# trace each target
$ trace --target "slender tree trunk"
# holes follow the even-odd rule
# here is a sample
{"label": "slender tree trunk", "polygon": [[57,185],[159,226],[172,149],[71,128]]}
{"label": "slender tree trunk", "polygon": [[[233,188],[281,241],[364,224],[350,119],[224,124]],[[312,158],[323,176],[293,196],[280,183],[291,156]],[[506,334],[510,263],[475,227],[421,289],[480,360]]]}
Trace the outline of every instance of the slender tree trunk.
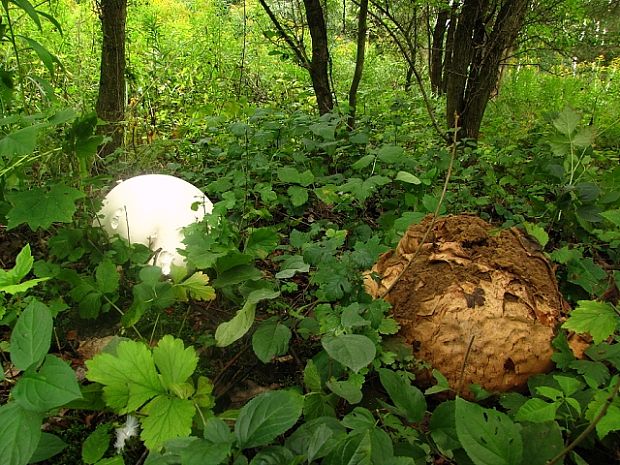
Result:
{"label": "slender tree trunk", "polygon": [[450,69],[454,47],[454,42],[457,20],[457,13],[459,2],[455,1],[451,9],[449,22],[447,32],[445,47],[445,57],[443,61],[441,76],[442,74],[441,90],[444,95],[447,91],[447,70]]}
{"label": "slender tree trunk", "polygon": [[100,151],[100,156],[106,156],[122,146],[124,137],[125,98],[125,69],[126,65],[125,56],[125,29],[127,13],[127,0],[101,0],[99,4],[103,39],[102,46],[99,91],[96,106],[96,111],[99,118],[107,122],[102,128],[102,132],[110,137],[110,141],[104,144]]}
{"label": "slender tree trunk", "polygon": [[356,65],[349,93],[349,107],[348,126],[350,129],[354,128],[355,124],[357,101],[357,91],[362,77],[365,58],[365,54],[367,30],[368,4],[368,0],[361,0],[360,3],[358,23],[357,45],[356,58]]}
{"label": "slender tree trunk", "polygon": [[333,97],[329,80],[328,68],[329,62],[329,54],[327,32],[323,9],[320,0],[304,0],[304,4],[306,12],[306,17],[312,41],[312,57],[309,70],[320,114],[324,114],[332,111],[334,106]]}
{"label": "slender tree trunk", "polygon": [[434,93],[439,94],[443,93],[443,70],[444,40],[448,25],[449,11],[445,9],[439,11],[434,29],[432,35],[432,42],[430,50],[430,57],[429,61],[430,65],[430,74],[431,88]]}

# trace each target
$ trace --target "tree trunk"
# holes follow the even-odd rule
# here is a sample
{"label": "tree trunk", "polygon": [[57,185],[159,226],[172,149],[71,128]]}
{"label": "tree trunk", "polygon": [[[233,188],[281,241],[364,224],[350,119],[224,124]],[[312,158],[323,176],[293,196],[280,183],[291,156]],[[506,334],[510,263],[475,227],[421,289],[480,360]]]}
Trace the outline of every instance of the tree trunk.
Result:
{"label": "tree trunk", "polygon": [[318,108],[321,115],[332,111],[334,106],[333,98],[328,74],[329,54],[327,34],[327,30],[322,6],[320,0],[304,0],[305,11],[312,42],[312,58],[310,64],[310,74],[317,101]]}
{"label": "tree trunk", "polygon": [[434,93],[439,95],[443,93],[443,73],[444,37],[446,33],[448,24],[449,11],[444,9],[439,11],[434,29],[432,35],[432,42],[430,50],[430,57],[429,61],[430,67],[430,76],[431,88]]}
{"label": "tree trunk", "polygon": [[109,123],[102,127],[102,133],[111,137],[110,141],[104,144],[100,151],[100,155],[104,157],[122,146],[124,137],[125,98],[125,69],[126,65],[125,56],[125,30],[127,11],[127,0],[101,0],[99,4],[103,39],[102,46],[99,91],[96,106],[97,117]]}
{"label": "tree trunk", "polygon": [[355,69],[349,93],[349,107],[348,126],[350,129],[354,129],[355,124],[357,101],[357,91],[362,77],[365,58],[366,38],[367,32],[368,0],[361,0],[359,9],[358,28],[357,40],[356,63]]}
{"label": "tree trunk", "polygon": [[501,60],[506,50],[512,47],[524,22],[531,0],[506,0],[500,3],[483,0],[464,0],[460,13],[455,15],[454,38],[450,47],[446,46],[445,71],[447,101],[446,106],[446,116],[449,129],[455,126],[455,117],[458,115],[461,128],[458,135],[459,139],[464,138],[477,139],[485,109],[491,94],[497,82]]}

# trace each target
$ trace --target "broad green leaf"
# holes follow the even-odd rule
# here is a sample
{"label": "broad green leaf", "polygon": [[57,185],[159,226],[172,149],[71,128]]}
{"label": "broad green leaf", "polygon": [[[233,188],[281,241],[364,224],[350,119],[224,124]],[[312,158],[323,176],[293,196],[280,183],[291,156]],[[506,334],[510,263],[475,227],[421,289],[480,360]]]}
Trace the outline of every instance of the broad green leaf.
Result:
{"label": "broad green leaf", "polygon": [[617,227],[620,228],[620,209],[615,209],[617,210],[610,210],[600,213],[601,217],[602,216],[611,222]]}
{"label": "broad green leaf", "polygon": [[526,222],[524,224],[525,229],[529,235],[536,239],[543,249],[547,244],[549,240],[549,237],[547,233],[543,228],[538,225]]}
{"label": "broad green leaf", "polygon": [[337,380],[333,377],[327,381],[326,386],[335,394],[344,399],[351,404],[357,404],[362,400],[363,394],[361,389],[364,382],[364,377],[363,375],[352,373],[347,380]]}
{"label": "broad green leaf", "polygon": [[581,115],[567,105],[564,109],[553,122],[553,124],[558,131],[562,134],[569,136],[573,133],[579,124],[581,119]]}
{"label": "broad green leaf", "polygon": [[42,29],[40,20],[38,15],[39,14],[31,3],[27,0],[12,0],[10,1],[16,5],[30,16],[37,26],[40,31]]}
{"label": "broad green leaf", "polygon": [[461,398],[456,399],[455,421],[458,438],[470,459],[477,465],[520,465],[523,452],[523,445],[518,426],[513,423],[508,416],[493,409],[486,409],[476,404],[468,402]]}
{"label": "broad green leaf", "polygon": [[163,445],[165,441],[179,437],[185,437],[190,435],[191,431],[193,417],[196,412],[192,401],[171,397],[164,395],[159,395],[147,404],[140,412],[148,415],[141,420],[142,428],[141,437],[149,450],[159,450]]}
{"label": "broad green leaf", "polygon": [[[21,250],[17,256],[15,262],[15,266],[7,273],[11,275],[13,282],[10,284],[15,284],[19,282],[29,273],[32,268],[34,261],[31,252],[30,245],[26,244]],[[4,284],[1,280],[0,285]]]}
{"label": "broad green leaf", "polygon": [[431,436],[433,440],[438,447],[442,454],[452,458],[452,451],[462,448],[458,439],[455,422],[455,401],[446,401],[436,407],[431,416],[429,427]]}
{"label": "broad green leaf", "polygon": [[380,380],[400,414],[406,417],[407,421],[412,423],[421,421],[426,413],[426,402],[423,393],[416,387],[412,385],[410,381],[392,370],[386,369],[379,369]]}
{"label": "broad green leaf", "polygon": [[417,185],[421,184],[421,180],[416,176],[408,172],[403,171],[399,171],[396,176],[396,180],[411,184]]}
{"label": "broad green leaf", "polygon": [[286,190],[291,200],[291,202],[294,207],[298,207],[305,204],[308,200],[308,191],[306,188],[298,186],[291,186]]}
{"label": "broad green leaf", "polygon": [[49,189],[43,188],[35,188],[25,191],[11,193],[6,195],[12,207],[7,214],[8,222],[8,230],[25,223],[34,231],[39,228],[48,229],[55,222],[70,223],[77,208],[75,202],[84,196],[83,192],[58,183]]}
{"label": "broad green leaf", "polygon": [[[373,465],[372,454],[371,430],[365,430],[352,433],[333,450],[322,462],[323,465]],[[386,453],[385,460],[377,463],[391,463],[390,458]]]}
{"label": "broad green leaf", "polygon": [[262,278],[262,272],[253,265],[239,265],[226,270],[220,274],[213,282],[213,287],[217,289],[241,283],[245,281],[256,281]]}
{"label": "broad green leaf", "polygon": [[17,368],[24,371],[31,367],[40,363],[46,355],[50,347],[53,325],[53,320],[50,312],[47,306],[37,301],[33,301],[26,308],[20,316],[12,332],[10,341],[11,349],[11,360]]}
{"label": "broad green leaf", "polygon": [[301,180],[301,176],[298,170],[293,167],[288,166],[284,167],[278,168],[277,172],[278,178],[281,182],[286,183],[291,183],[298,184]]}
{"label": "broad green leaf", "polygon": [[218,347],[226,347],[245,335],[252,325],[254,321],[256,307],[258,302],[262,300],[277,298],[279,292],[263,289],[260,290],[252,291],[248,296],[244,305],[230,321],[222,323],[217,327],[215,334],[216,343]]}
{"label": "broad green leaf", "polygon": [[268,363],[276,356],[284,355],[288,350],[291,333],[290,329],[279,321],[270,319],[262,323],[255,331],[252,338],[252,343],[253,349],[258,358],[264,363]]}
{"label": "broad green leaf", "polygon": [[114,263],[110,260],[106,258],[100,262],[95,271],[95,276],[99,291],[103,293],[113,293],[117,291],[119,286],[119,274]]}
{"label": "broad green leaf", "polygon": [[323,347],[330,357],[357,373],[361,369],[367,366],[374,359],[376,352],[375,344],[366,336],[354,334],[344,334],[336,336],[324,336],[321,342]]}
{"label": "broad green leaf", "polygon": [[10,402],[0,407],[0,462],[4,465],[23,465],[28,463],[36,449],[41,437],[42,415],[24,409],[14,402]]}
{"label": "broad green leaf", "polygon": [[379,148],[377,153],[378,159],[384,162],[389,164],[398,162],[403,160],[404,152],[403,147],[387,144]]}
{"label": "broad green leaf", "polygon": [[181,450],[181,463],[184,465],[218,465],[224,462],[230,454],[232,445],[229,443],[212,442],[208,440],[195,440]]}
{"label": "broad green leaf", "polygon": [[94,464],[101,459],[107,450],[110,444],[111,436],[110,432],[112,425],[109,423],[103,423],[98,426],[86,439],[82,445],[81,457],[83,462],[87,464]]}
{"label": "broad green leaf", "polygon": [[293,391],[272,391],[257,396],[245,405],[239,413],[235,426],[235,433],[239,446],[243,449],[266,445],[273,441],[276,437],[290,429],[297,421],[301,415],[304,397]]}
{"label": "broad green leaf", "polygon": [[174,286],[180,301],[188,301],[188,296],[194,299],[207,301],[215,299],[216,295],[214,288],[208,285],[209,281],[209,277],[202,272],[200,271],[194,273],[184,281]]}
{"label": "broad green leaf", "polygon": [[15,401],[24,409],[39,412],[44,412],[64,405],[74,400],[82,397],[75,374],[65,361],[51,355],[47,355],[43,364],[37,372],[27,371],[18,381],[12,391]]}
{"label": "broad green leaf", "polygon": [[160,378],[156,370],[152,355],[148,347],[143,343],[132,341],[123,341],[118,345],[116,355],[105,353],[99,354],[90,360],[86,361],[87,370],[86,377],[91,381],[103,384],[104,399],[109,407],[120,413],[127,413],[135,411],[141,407],[150,399],[165,392]]}
{"label": "broad green leaf", "polygon": [[355,170],[360,170],[367,167],[368,166],[375,160],[375,155],[369,154],[362,157],[357,161],[350,166]]}
{"label": "broad green leaf", "polygon": [[306,364],[303,375],[304,385],[308,391],[315,392],[321,392],[322,388],[321,376],[317,366],[312,359],[309,359]]}
{"label": "broad green leaf", "polygon": [[568,319],[561,327],[580,333],[589,333],[593,338],[595,344],[600,343],[612,334],[613,334],[617,327],[619,322],[619,318],[615,311],[608,303],[584,300],[578,302],[578,306],[570,314]]}
{"label": "broad green leaf", "polygon": [[526,421],[534,423],[545,423],[554,421],[559,404],[555,403],[549,403],[539,398],[530,398],[519,409],[515,417],[515,420],[520,421]]}
{"label": "broad green leaf", "polygon": [[304,262],[303,256],[299,255],[294,255],[292,256],[287,256],[282,262],[280,266],[280,271],[274,276],[278,279],[285,279],[293,277],[297,273],[308,273],[310,266]]}
{"label": "broad green leaf", "polygon": [[293,459],[294,459],[292,452],[288,449],[282,446],[268,446],[270,447],[263,448],[254,456],[249,465],[281,465],[294,463]]}
{"label": "broad green leaf", "polygon": [[[545,423],[521,423],[521,433],[523,448],[522,464],[527,465],[544,465],[564,449],[564,443],[561,430],[559,426],[556,422],[549,422]],[[560,465],[564,462],[561,460],[557,462]]]}
{"label": "broad green leaf", "polygon": [[279,235],[271,228],[266,227],[262,228],[253,229],[246,243],[244,253],[251,255],[257,258],[264,259],[272,252],[275,250],[279,243]]}
{"label": "broad green leaf", "polygon": [[[596,429],[599,439],[603,439],[610,432],[620,430],[620,402],[617,397],[616,397],[601,420],[596,424]],[[586,411],[585,418],[591,422],[596,419],[607,402],[609,397],[609,390],[598,390],[588,405]]]}
{"label": "broad green leaf", "polygon": [[164,387],[169,388],[176,384],[184,383],[193,374],[196,369],[198,361],[198,357],[193,347],[189,347],[185,348],[182,340],[169,335],[165,335],[153,350],[153,359],[156,366],[159,371]]}
{"label": "broad green leaf", "polygon": [[5,158],[9,160],[15,157],[28,155],[33,153],[36,147],[37,137],[39,126],[35,125],[20,129],[11,133],[10,133],[0,140],[0,159]]}
{"label": "broad green leaf", "polygon": [[68,445],[59,437],[50,433],[42,432],[41,437],[37,445],[37,447],[30,459],[29,463],[41,463],[62,452]]}
{"label": "broad green leaf", "polygon": [[55,63],[62,67],[60,60],[46,49],[45,47],[35,40],[29,37],[19,35],[19,37],[26,41],[30,47],[38,56],[41,61],[48,70],[53,78],[55,72]]}

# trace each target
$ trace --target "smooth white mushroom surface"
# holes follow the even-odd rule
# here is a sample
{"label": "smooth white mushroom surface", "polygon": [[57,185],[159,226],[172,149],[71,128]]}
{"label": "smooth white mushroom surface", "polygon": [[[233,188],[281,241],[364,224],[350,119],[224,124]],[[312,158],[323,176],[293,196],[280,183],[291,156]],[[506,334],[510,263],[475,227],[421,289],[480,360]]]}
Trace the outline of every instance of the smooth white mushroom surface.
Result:
{"label": "smooth white mushroom surface", "polygon": [[188,182],[174,176],[158,174],[136,176],[121,182],[108,193],[103,202],[103,206],[98,215],[102,226],[111,236],[118,235],[132,243],[140,243],[150,247],[153,251],[162,250],[154,256],[153,263],[161,268],[164,275],[170,274],[172,264],[184,266],[185,260],[176,249],[184,249],[182,229],[203,219],[205,215],[212,212],[213,205],[201,190]]}

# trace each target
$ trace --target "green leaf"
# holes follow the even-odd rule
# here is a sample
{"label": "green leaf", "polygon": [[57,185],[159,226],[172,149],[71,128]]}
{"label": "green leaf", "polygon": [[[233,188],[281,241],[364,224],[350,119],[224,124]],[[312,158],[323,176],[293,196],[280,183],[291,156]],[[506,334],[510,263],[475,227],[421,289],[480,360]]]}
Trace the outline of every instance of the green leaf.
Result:
{"label": "green leaf", "polygon": [[578,302],[578,306],[570,314],[568,319],[561,327],[580,333],[589,333],[593,338],[595,344],[598,344],[614,333],[618,325],[619,320],[618,316],[612,307],[607,302],[600,302],[584,300]]}
{"label": "green leaf", "polygon": [[[19,282],[29,273],[33,266],[34,260],[31,253],[30,245],[26,244],[19,253],[16,258],[15,265],[8,273],[11,275],[13,281],[12,284],[15,284]],[[5,284],[0,281],[0,285]]]}
{"label": "green leaf", "polygon": [[306,364],[303,375],[304,385],[308,391],[315,392],[322,392],[322,385],[320,373],[316,365],[311,358],[309,359]]}
{"label": "green leaf", "polygon": [[99,291],[103,293],[113,293],[118,290],[120,277],[115,264],[110,259],[104,258],[96,268],[95,275]]}
{"label": "green leaf", "polygon": [[226,443],[212,442],[208,440],[195,440],[181,450],[181,463],[184,465],[218,465],[224,462],[230,454],[231,448],[231,443]]}
{"label": "green leaf", "polygon": [[553,124],[558,131],[562,134],[569,136],[573,133],[579,124],[581,120],[581,115],[567,105],[564,109],[553,122]]}
{"label": "green leaf", "polygon": [[42,432],[41,437],[37,445],[37,447],[30,459],[29,463],[38,463],[43,462],[60,453],[67,447],[67,444],[59,437],[53,434]]}
{"label": "green leaf", "polygon": [[304,262],[304,258],[300,255],[294,255],[292,256],[288,256],[285,258],[280,266],[280,271],[274,276],[278,279],[285,279],[293,277],[297,273],[308,273],[310,266]]}
{"label": "green leaf", "polygon": [[41,61],[48,70],[53,78],[55,72],[55,64],[57,64],[62,68],[62,64],[58,58],[52,54],[43,46],[35,40],[29,37],[19,35],[19,37],[26,41],[30,47],[38,56]]}
{"label": "green leaf", "polygon": [[[616,396],[613,402],[609,407],[603,418],[596,424],[596,429],[599,439],[603,439],[610,432],[620,430],[620,402]],[[593,398],[589,403],[586,410],[586,419],[591,422],[596,419],[607,402],[609,397],[609,390],[597,390]]]}
{"label": "green leaf", "polygon": [[0,159],[3,158],[10,160],[16,157],[29,155],[33,153],[36,147],[38,130],[41,125],[35,125],[20,129],[11,133],[7,134],[4,138],[0,139]]}
{"label": "green leaf", "polygon": [[206,301],[214,300],[216,296],[214,288],[208,285],[209,281],[209,277],[199,270],[193,274],[181,283],[174,286],[180,301],[188,301],[188,295],[194,299]]}
{"label": "green leaf", "polygon": [[530,398],[519,409],[515,417],[515,420],[520,421],[526,421],[534,423],[545,423],[554,421],[559,404],[555,403],[549,403],[539,398]]}
{"label": "green leaf", "polygon": [[192,401],[164,395],[158,395],[143,408],[141,412],[147,415],[141,422],[142,426],[141,438],[149,450],[159,450],[166,441],[179,437],[184,437],[189,436],[191,432],[192,422],[196,410]]}
{"label": "green leaf", "polygon": [[260,450],[251,461],[249,465],[287,465],[295,462],[293,460],[294,458],[292,452],[283,446],[270,446]]}
{"label": "green leaf", "polygon": [[376,354],[376,348],[374,343],[366,336],[354,334],[345,334],[336,336],[324,336],[321,342],[323,347],[330,357],[352,370],[356,373],[363,368],[372,362]]}
{"label": "green leaf", "polygon": [[403,171],[399,171],[396,176],[396,180],[411,184],[417,185],[421,184],[421,180],[416,176],[408,172]]}
{"label": "green leaf", "polygon": [[284,167],[278,168],[277,172],[278,178],[281,182],[286,183],[292,183],[297,184],[301,182],[301,176],[299,171],[293,167],[288,166]]}
{"label": "green leaf", "polygon": [[351,165],[351,168],[355,170],[361,170],[369,166],[375,159],[375,155],[369,154],[362,157],[357,161]]}
{"label": "green leaf", "polygon": [[526,222],[523,224],[527,233],[538,241],[539,244],[544,248],[547,244],[549,240],[549,237],[547,233],[543,228],[538,225]]}
{"label": "green leaf", "polygon": [[41,432],[42,416],[37,413],[25,410],[15,403],[10,402],[0,407],[0,462],[4,465],[23,465],[28,463],[36,449],[41,437]]}
{"label": "green leaf", "polygon": [[12,391],[15,401],[24,409],[39,412],[44,412],[64,405],[74,400],[82,397],[75,374],[65,361],[51,355],[47,355],[43,364],[37,372],[28,371],[19,379]]}
{"label": "green leaf", "polygon": [[264,363],[269,363],[275,356],[279,356],[284,354],[288,351],[289,343],[292,334],[289,328],[277,320],[270,319],[263,322],[256,330],[253,335],[252,340],[253,349],[258,358]]}
{"label": "green leaf", "polygon": [[446,401],[436,407],[431,416],[429,426],[432,439],[435,442],[442,454],[452,457],[452,451],[462,448],[458,438],[455,423],[455,401]]}
{"label": "green leaf", "polygon": [[508,416],[493,409],[486,409],[476,404],[468,402],[461,398],[456,399],[455,421],[458,438],[470,459],[477,465],[520,465],[523,451],[523,445],[518,426],[513,423]]}
{"label": "green leaf", "polygon": [[25,11],[31,18],[34,21],[40,31],[42,29],[38,13],[31,3],[27,0],[10,0],[15,4],[21,9]]}
{"label": "green leaf", "polygon": [[39,228],[48,229],[55,222],[70,223],[76,210],[75,202],[85,196],[81,191],[58,183],[49,189],[43,188],[36,188],[26,191],[10,193],[5,196],[13,206],[7,214],[8,222],[7,228],[11,229],[25,223],[34,231]]}
{"label": "green leaf", "polygon": [[304,397],[292,391],[273,391],[259,395],[246,404],[239,413],[235,426],[235,433],[239,446],[243,449],[266,445],[285,432],[295,424],[301,415]]}
{"label": "green leaf", "polygon": [[193,374],[196,369],[198,361],[198,357],[193,347],[189,347],[185,348],[182,340],[169,335],[165,335],[153,350],[153,359],[156,366],[159,371],[164,386],[169,389],[172,385],[184,383]]}
{"label": "green leaf", "polygon": [[408,380],[398,373],[388,369],[378,369],[381,382],[401,415],[405,416],[408,422],[412,423],[421,421],[425,415],[427,406],[423,393]]}
{"label": "green leaf", "polygon": [[111,431],[111,424],[105,423],[100,425],[87,437],[82,446],[81,456],[84,463],[89,464],[94,464],[102,458],[109,446],[111,438],[110,429]]}
{"label": "green leaf", "polygon": [[291,186],[286,190],[291,200],[291,202],[294,207],[298,207],[305,204],[308,200],[308,191],[306,188],[298,186]]}
{"label": "green leaf", "polygon": [[279,243],[279,235],[271,228],[264,227],[264,228],[253,229],[246,243],[244,253],[251,255],[257,258],[264,259],[274,250],[275,250]]}
{"label": "green leaf", "polygon": [[328,380],[326,384],[329,389],[335,394],[341,397],[351,404],[357,404],[362,400],[363,394],[361,389],[365,379],[363,375],[352,373],[347,380],[337,380],[333,377]]}
{"label": "green leaf", "polygon": [[602,216],[612,223],[617,227],[620,228],[620,209],[615,209],[617,210],[610,210],[600,213],[601,217]]}
{"label": "green leaf", "polygon": [[119,413],[129,413],[137,410],[153,397],[165,393],[161,380],[156,370],[152,355],[148,347],[143,343],[132,341],[123,341],[118,345],[116,355],[102,353],[85,362],[88,369],[86,375],[87,379],[104,385],[103,391],[105,403]]}
{"label": "green leaf", "polygon": [[46,355],[50,347],[53,325],[53,320],[50,312],[47,306],[37,301],[32,301],[26,308],[20,316],[12,332],[10,341],[11,351],[11,362],[19,369],[24,371],[31,367],[40,363]]}
{"label": "green leaf", "polygon": [[217,327],[215,335],[216,342],[218,347],[226,347],[245,335],[252,325],[254,321],[256,306],[259,301],[269,299],[273,299],[279,296],[279,292],[273,291],[266,289],[260,289],[251,292],[248,297],[244,305],[230,321],[222,323]]}
{"label": "green leaf", "polygon": [[[549,422],[545,423],[522,423],[521,435],[523,444],[527,446],[523,450],[522,464],[531,465],[544,465],[564,449],[564,444],[561,430],[559,426],[556,422]],[[562,460],[556,463],[563,464]]]}
{"label": "green leaf", "polygon": [[387,144],[379,148],[377,152],[378,159],[386,163],[390,164],[398,162],[403,160],[404,152],[403,147]]}

